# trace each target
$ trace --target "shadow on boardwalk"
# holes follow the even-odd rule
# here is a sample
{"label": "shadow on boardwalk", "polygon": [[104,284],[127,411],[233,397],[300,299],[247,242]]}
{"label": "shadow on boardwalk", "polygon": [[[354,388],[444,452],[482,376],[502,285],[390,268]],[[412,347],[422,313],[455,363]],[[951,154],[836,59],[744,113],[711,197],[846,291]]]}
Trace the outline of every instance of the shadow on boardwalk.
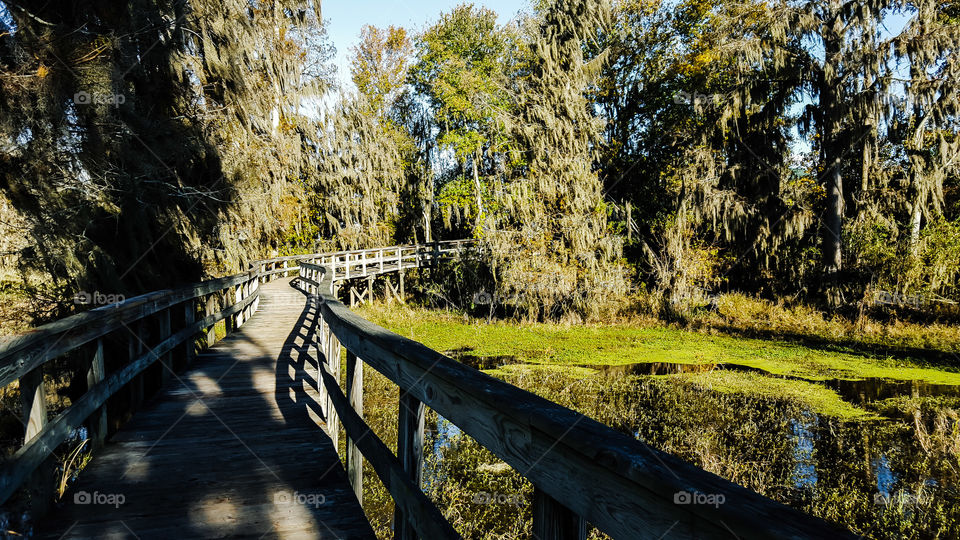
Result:
{"label": "shadow on boardwalk", "polygon": [[316,308],[306,305],[305,297],[284,278],[262,286],[260,310],[236,332],[199,356],[186,372],[174,375],[158,394],[106,443],[51,515],[53,519],[41,523],[39,536],[54,538],[369,538],[375,537],[350,486],[331,440],[325,432],[316,390],[316,359],[305,344],[312,340],[317,320]]}

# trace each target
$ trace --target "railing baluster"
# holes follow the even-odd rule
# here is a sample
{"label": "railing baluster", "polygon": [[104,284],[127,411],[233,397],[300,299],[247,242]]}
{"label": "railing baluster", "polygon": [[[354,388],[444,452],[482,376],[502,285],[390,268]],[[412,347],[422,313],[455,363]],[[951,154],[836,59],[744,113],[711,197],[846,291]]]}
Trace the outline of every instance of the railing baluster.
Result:
{"label": "railing baluster", "polygon": [[[24,443],[28,442],[42,430],[48,423],[42,367],[38,367],[19,379],[23,420],[25,431]],[[53,472],[54,468],[53,457],[49,457],[30,476],[26,483],[30,496],[32,511],[40,516],[50,509],[53,492]]]}
{"label": "railing baluster", "polygon": [[[346,359],[346,381],[347,397],[350,405],[360,418],[363,419],[363,363],[348,349]],[[348,479],[353,487],[358,501],[362,502],[363,490],[362,456],[358,451],[355,441],[348,436],[346,440],[346,458]]]}
{"label": "railing baluster", "polygon": [[[229,287],[221,291],[220,295],[223,299],[221,304],[224,310],[227,309],[233,305],[235,296],[235,287]],[[228,335],[235,329],[235,316],[231,315],[223,319],[225,331],[225,334]]]}
{"label": "railing baluster", "polygon": [[[194,298],[183,302],[184,320],[184,329],[195,322],[196,310],[196,306]],[[192,363],[195,352],[195,342],[194,335],[186,339],[183,344],[183,351],[184,365],[187,366]]]}
{"label": "railing baluster", "polygon": [[[164,309],[159,315],[159,337],[156,343],[160,343],[171,335],[171,316],[170,309]],[[161,387],[167,383],[174,367],[172,363],[172,356],[170,352],[166,352],[159,359],[161,364],[160,369],[160,383]]]}
{"label": "railing baluster", "polygon": [[323,369],[323,364],[326,363],[326,348],[327,340],[326,323],[323,319],[318,308],[315,316],[319,319],[316,328],[316,338],[313,342],[314,354],[317,365],[317,375],[316,379],[317,383],[318,399],[324,422],[327,422],[329,414],[329,402],[326,387],[322,384],[323,379],[322,375]]}
{"label": "railing baluster", "polygon": [[[145,331],[144,326],[145,321],[141,319],[128,328],[129,332],[128,341],[128,363],[135,361],[142,354],[143,348],[143,339]],[[139,372],[129,383],[130,403],[130,414],[139,409],[143,400],[144,392],[144,385],[143,372]]]}
{"label": "railing baluster", "polygon": [[[422,475],[425,405],[401,387],[399,402],[397,456],[402,465],[404,470],[418,488],[422,486]],[[416,535],[412,525],[402,511],[395,507],[394,520],[394,526],[395,538],[401,540],[416,540]]]}
{"label": "railing baluster", "polygon": [[[107,410],[106,406],[101,406],[90,417],[88,430],[94,449],[102,447],[104,443],[108,430],[107,417]],[[88,391],[97,384],[104,380],[105,375],[104,354],[103,339],[99,337],[96,341],[96,346],[87,373],[87,387]]]}
{"label": "railing baluster", "polygon": [[[325,350],[325,354],[329,373],[339,382],[340,362],[340,345],[328,324],[326,328],[327,336],[327,346]],[[339,440],[339,427],[338,416],[333,404],[332,398],[327,395],[327,423],[328,433],[333,442],[334,448],[339,448],[338,444]]]}
{"label": "railing baluster", "polygon": [[[217,311],[217,307],[216,294],[211,294],[207,296],[206,305],[206,316],[214,315]],[[216,325],[215,323],[209,327],[207,331],[207,347],[213,347],[216,342]]]}
{"label": "railing baluster", "polygon": [[586,522],[582,518],[535,486],[533,504],[533,537],[542,540],[586,540]]}

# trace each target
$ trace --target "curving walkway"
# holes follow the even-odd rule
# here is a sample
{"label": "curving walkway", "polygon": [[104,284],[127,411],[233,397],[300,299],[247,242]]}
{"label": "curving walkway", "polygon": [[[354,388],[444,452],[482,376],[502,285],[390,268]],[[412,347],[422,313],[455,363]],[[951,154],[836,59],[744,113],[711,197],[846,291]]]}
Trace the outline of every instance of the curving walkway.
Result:
{"label": "curving walkway", "polygon": [[369,538],[375,537],[351,488],[332,442],[325,432],[316,393],[316,360],[302,344],[312,335],[316,319],[315,309],[307,307],[304,295],[291,287],[289,278],[262,284],[259,310],[235,332],[198,357],[187,371],[171,376],[168,384],[111,439],[82,473],[77,484],[65,495],[63,507],[54,511],[55,521],[40,524],[40,536],[54,538]]}

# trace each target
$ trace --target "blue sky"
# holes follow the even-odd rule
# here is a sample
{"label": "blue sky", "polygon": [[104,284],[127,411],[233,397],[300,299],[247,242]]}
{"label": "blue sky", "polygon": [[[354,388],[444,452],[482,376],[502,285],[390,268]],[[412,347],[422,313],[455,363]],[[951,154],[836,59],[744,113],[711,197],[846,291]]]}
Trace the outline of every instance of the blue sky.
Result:
{"label": "blue sky", "polygon": [[[322,2],[322,16],[328,23],[328,31],[332,41],[337,50],[336,62],[339,79],[352,89],[347,59],[350,53],[350,48],[356,44],[362,27],[367,24],[380,27],[385,27],[390,25],[401,26],[413,31],[420,31],[437,20],[441,13],[448,12],[461,3],[469,3],[462,0],[329,0]],[[527,5],[526,0],[474,0],[473,5],[486,7],[498,13],[501,23],[505,23],[512,19],[518,11]]]}

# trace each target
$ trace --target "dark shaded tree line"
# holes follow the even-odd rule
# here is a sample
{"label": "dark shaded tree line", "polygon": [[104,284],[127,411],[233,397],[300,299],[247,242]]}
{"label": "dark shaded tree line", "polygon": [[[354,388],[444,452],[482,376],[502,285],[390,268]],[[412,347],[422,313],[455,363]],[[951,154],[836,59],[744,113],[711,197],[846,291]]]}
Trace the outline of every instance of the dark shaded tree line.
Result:
{"label": "dark shaded tree line", "polygon": [[316,168],[316,125],[301,108],[305,97],[320,95],[332,80],[328,64],[330,52],[314,2],[300,0],[268,2],[186,0],[115,2],[27,2],[6,0],[0,6],[0,185],[14,213],[26,221],[24,242],[12,263],[20,269],[23,285],[41,303],[56,306],[80,290],[129,295],[242,268],[249,259],[282,247],[298,212],[307,168]]}

